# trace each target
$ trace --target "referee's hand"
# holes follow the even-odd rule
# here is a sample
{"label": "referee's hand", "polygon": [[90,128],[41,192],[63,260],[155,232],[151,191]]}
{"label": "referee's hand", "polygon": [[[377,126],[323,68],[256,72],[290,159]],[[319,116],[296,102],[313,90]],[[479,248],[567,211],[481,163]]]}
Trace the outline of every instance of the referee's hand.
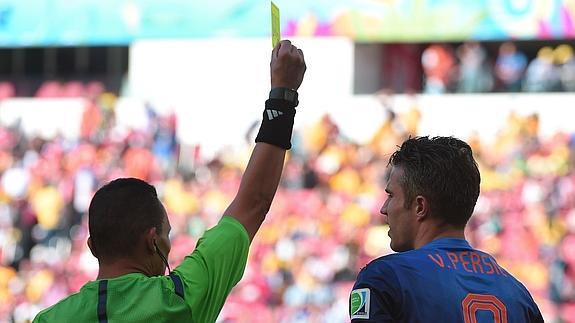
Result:
{"label": "referee's hand", "polygon": [[283,40],[278,43],[272,52],[270,67],[271,77],[271,88],[282,87],[297,90],[301,84],[306,70],[306,66],[302,50],[291,44],[290,40]]}

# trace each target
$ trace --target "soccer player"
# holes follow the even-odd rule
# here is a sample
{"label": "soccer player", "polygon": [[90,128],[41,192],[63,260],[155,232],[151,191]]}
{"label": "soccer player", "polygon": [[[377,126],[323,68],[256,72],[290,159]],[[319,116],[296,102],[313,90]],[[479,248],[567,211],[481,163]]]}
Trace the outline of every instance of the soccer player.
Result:
{"label": "soccer player", "polygon": [[417,137],[406,140],[390,159],[391,168],[385,191],[388,195],[380,212],[385,216],[388,224],[392,250],[398,252],[372,261],[359,274],[350,296],[350,316],[353,322],[409,322],[516,323],[543,322],[542,315],[527,289],[514,277],[498,265],[493,257],[471,247],[464,237],[464,229],[474,209],[480,190],[480,174],[469,144],[452,137]]}
{"label": "soccer player", "polygon": [[[269,210],[281,176],[286,150],[291,148],[291,135],[298,98],[296,91],[302,82],[306,68],[303,52],[285,39],[274,48],[270,64],[271,84],[270,98],[266,101],[263,119],[250,160],[245,171],[237,194],[216,226],[206,232],[198,242],[194,251],[167,276],[163,276],[168,265],[167,258],[171,247],[169,239],[170,225],[164,207],[158,199],[154,187],[138,179],[117,179],[100,188],[93,197],[89,210],[89,248],[99,263],[99,273],[96,281],[91,281],[84,285],[79,292],[68,297],[37,315],[33,322],[155,322],[193,322],[198,323],[215,322],[227,296],[243,275],[247,259],[249,246]],[[233,49],[229,54],[233,57]]]}

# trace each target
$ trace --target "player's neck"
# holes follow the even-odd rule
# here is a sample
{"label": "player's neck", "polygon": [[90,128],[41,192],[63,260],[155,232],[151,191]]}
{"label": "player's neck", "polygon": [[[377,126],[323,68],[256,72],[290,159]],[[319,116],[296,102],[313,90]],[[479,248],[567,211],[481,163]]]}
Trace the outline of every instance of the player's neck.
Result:
{"label": "player's neck", "polygon": [[427,228],[421,228],[420,233],[416,239],[414,246],[416,250],[417,249],[435,240],[443,238],[454,238],[465,239],[464,229],[452,227],[453,226],[443,226],[439,227],[435,227]]}

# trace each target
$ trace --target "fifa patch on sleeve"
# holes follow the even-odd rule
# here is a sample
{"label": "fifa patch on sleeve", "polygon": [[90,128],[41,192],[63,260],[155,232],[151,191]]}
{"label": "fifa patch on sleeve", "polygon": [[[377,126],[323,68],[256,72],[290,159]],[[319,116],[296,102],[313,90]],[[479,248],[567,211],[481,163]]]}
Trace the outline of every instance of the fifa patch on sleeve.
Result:
{"label": "fifa patch on sleeve", "polygon": [[350,315],[351,319],[369,319],[370,307],[370,288],[363,288],[361,289],[356,289],[351,292],[350,301]]}

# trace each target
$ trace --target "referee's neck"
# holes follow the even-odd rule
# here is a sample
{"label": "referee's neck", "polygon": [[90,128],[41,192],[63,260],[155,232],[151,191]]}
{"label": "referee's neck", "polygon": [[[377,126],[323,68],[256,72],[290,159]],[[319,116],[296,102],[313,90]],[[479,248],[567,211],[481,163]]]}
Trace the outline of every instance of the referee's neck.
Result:
{"label": "referee's neck", "polygon": [[135,273],[140,273],[150,277],[152,275],[141,265],[130,260],[124,259],[120,259],[112,263],[104,264],[100,263],[99,271],[97,279],[99,280],[104,279],[111,279],[119,277],[125,275]]}

